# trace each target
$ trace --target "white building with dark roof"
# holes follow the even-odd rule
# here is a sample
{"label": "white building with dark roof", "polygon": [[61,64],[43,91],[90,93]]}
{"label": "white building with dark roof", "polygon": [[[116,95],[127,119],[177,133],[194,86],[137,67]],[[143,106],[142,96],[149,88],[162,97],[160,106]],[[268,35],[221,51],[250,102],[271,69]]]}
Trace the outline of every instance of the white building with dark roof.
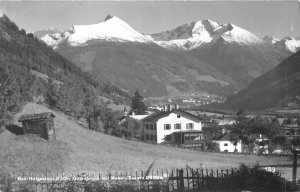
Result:
{"label": "white building with dark roof", "polygon": [[166,107],[164,111],[160,111],[150,115],[142,119],[143,125],[143,137],[145,142],[161,144],[189,145],[195,146],[199,144],[203,143],[203,134],[201,120],[200,118],[192,114],[185,111],[181,110],[176,106],[174,110],[171,107],[167,108]]}
{"label": "white building with dark roof", "polygon": [[240,140],[236,142],[232,141],[232,138],[233,134],[228,133],[226,134],[221,136],[215,140],[214,141],[214,142],[219,144],[220,153],[221,152],[236,152],[241,153],[242,151],[242,144],[241,140]]}

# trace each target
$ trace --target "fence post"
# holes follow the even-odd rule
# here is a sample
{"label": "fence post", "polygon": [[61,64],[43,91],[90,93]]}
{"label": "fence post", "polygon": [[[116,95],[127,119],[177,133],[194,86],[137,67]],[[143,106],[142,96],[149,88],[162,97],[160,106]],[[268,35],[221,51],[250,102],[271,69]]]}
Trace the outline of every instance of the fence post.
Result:
{"label": "fence post", "polygon": [[205,183],[204,180],[204,170],[202,168],[201,173],[201,178],[202,178],[201,180],[203,187]]}
{"label": "fence post", "polygon": [[297,168],[297,152],[295,151],[293,151],[293,164],[292,177],[292,181],[295,185],[296,183],[296,176],[297,172],[296,174]]}
{"label": "fence post", "polygon": [[184,182],[183,169],[180,169],[179,171],[179,175],[180,189],[181,191],[184,190]]}
{"label": "fence post", "polygon": [[175,190],[174,183],[174,173],[173,168],[171,174],[172,174],[171,178],[172,176],[171,184],[172,182],[172,190],[174,191]]}
{"label": "fence post", "polygon": [[188,191],[190,189],[189,182],[189,178],[188,167],[186,169],[186,173],[187,185]]}
{"label": "fence post", "polygon": [[[197,176],[197,182],[198,188],[199,190],[201,185],[202,187],[203,183],[202,181],[204,180],[202,178],[203,174],[201,174],[201,182],[200,179],[200,172],[198,168],[197,169],[197,173],[196,178]],[[202,170],[203,172],[203,169]]]}

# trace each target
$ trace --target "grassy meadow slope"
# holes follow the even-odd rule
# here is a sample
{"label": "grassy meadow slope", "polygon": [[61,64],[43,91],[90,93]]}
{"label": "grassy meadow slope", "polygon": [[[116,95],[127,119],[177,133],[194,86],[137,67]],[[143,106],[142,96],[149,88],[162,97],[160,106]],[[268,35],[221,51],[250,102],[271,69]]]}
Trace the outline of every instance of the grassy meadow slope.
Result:
{"label": "grassy meadow slope", "polygon": [[[236,167],[242,162],[248,165],[258,163],[267,165],[291,162],[287,158],[279,157],[269,157],[242,155],[234,155],[215,153],[198,152],[174,148],[165,146],[148,144],[140,142],[125,140],[85,129],[72,120],[68,120],[68,116],[62,114],[58,112],[53,112],[56,116],[55,121],[55,125],[57,136],[57,141],[53,142],[46,142],[34,136],[16,136],[7,131],[0,133],[0,162],[4,162],[4,167],[12,171],[37,172],[100,172],[129,171],[135,171],[146,170],[155,159],[154,169],[163,170],[174,168],[183,168],[187,165],[194,167],[200,167],[200,163],[205,168],[217,168]],[[15,118],[15,123],[21,125],[16,121],[20,115],[26,113],[41,112],[50,111],[44,106],[32,103],[26,104],[21,113],[17,114]]]}

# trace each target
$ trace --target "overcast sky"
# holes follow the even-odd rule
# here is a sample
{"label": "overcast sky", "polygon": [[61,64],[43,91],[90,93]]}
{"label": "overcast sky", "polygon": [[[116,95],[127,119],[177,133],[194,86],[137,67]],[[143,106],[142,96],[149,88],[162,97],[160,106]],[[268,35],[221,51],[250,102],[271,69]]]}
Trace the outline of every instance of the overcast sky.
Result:
{"label": "overcast sky", "polygon": [[53,27],[64,30],[73,25],[98,23],[104,21],[104,18],[109,14],[117,16],[142,33],[154,33],[175,28],[180,25],[194,21],[205,19],[210,19],[220,23],[232,23],[250,31],[261,37],[268,35],[274,36],[278,38],[282,38],[286,36],[300,37],[300,22],[299,1],[250,1],[246,2],[242,1],[166,1],[138,1],[130,2],[110,1],[102,2],[92,1],[88,2],[80,1],[65,1],[45,2],[37,1],[33,2],[11,1],[4,2],[0,0],[0,13],[4,13],[8,16],[20,26],[30,32],[51,27]]}

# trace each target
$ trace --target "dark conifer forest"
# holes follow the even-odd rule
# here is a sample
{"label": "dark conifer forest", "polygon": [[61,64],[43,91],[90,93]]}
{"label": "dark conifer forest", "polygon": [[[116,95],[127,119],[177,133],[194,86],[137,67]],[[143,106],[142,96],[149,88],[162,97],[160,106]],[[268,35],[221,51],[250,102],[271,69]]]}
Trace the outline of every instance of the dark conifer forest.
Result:
{"label": "dark conifer forest", "polygon": [[[26,102],[30,102],[39,97],[38,103],[40,102],[74,117],[75,118],[84,118],[90,121],[93,116],[102,114],[101,118],[111,119],[112,112],[107,109],[105,104],[99,98],[100,96],[108,98],[118,103],[128,103],[130,99],[129,95],[110,83],[91,77],[90,74],[84,72],[78,67],[60,55],[51,48],[26,31],[21,29],[4,14],[0,19],[0,127],[9,124],[14,114],[19,111]],[[100,120],[105,124],[104,119]]]}

